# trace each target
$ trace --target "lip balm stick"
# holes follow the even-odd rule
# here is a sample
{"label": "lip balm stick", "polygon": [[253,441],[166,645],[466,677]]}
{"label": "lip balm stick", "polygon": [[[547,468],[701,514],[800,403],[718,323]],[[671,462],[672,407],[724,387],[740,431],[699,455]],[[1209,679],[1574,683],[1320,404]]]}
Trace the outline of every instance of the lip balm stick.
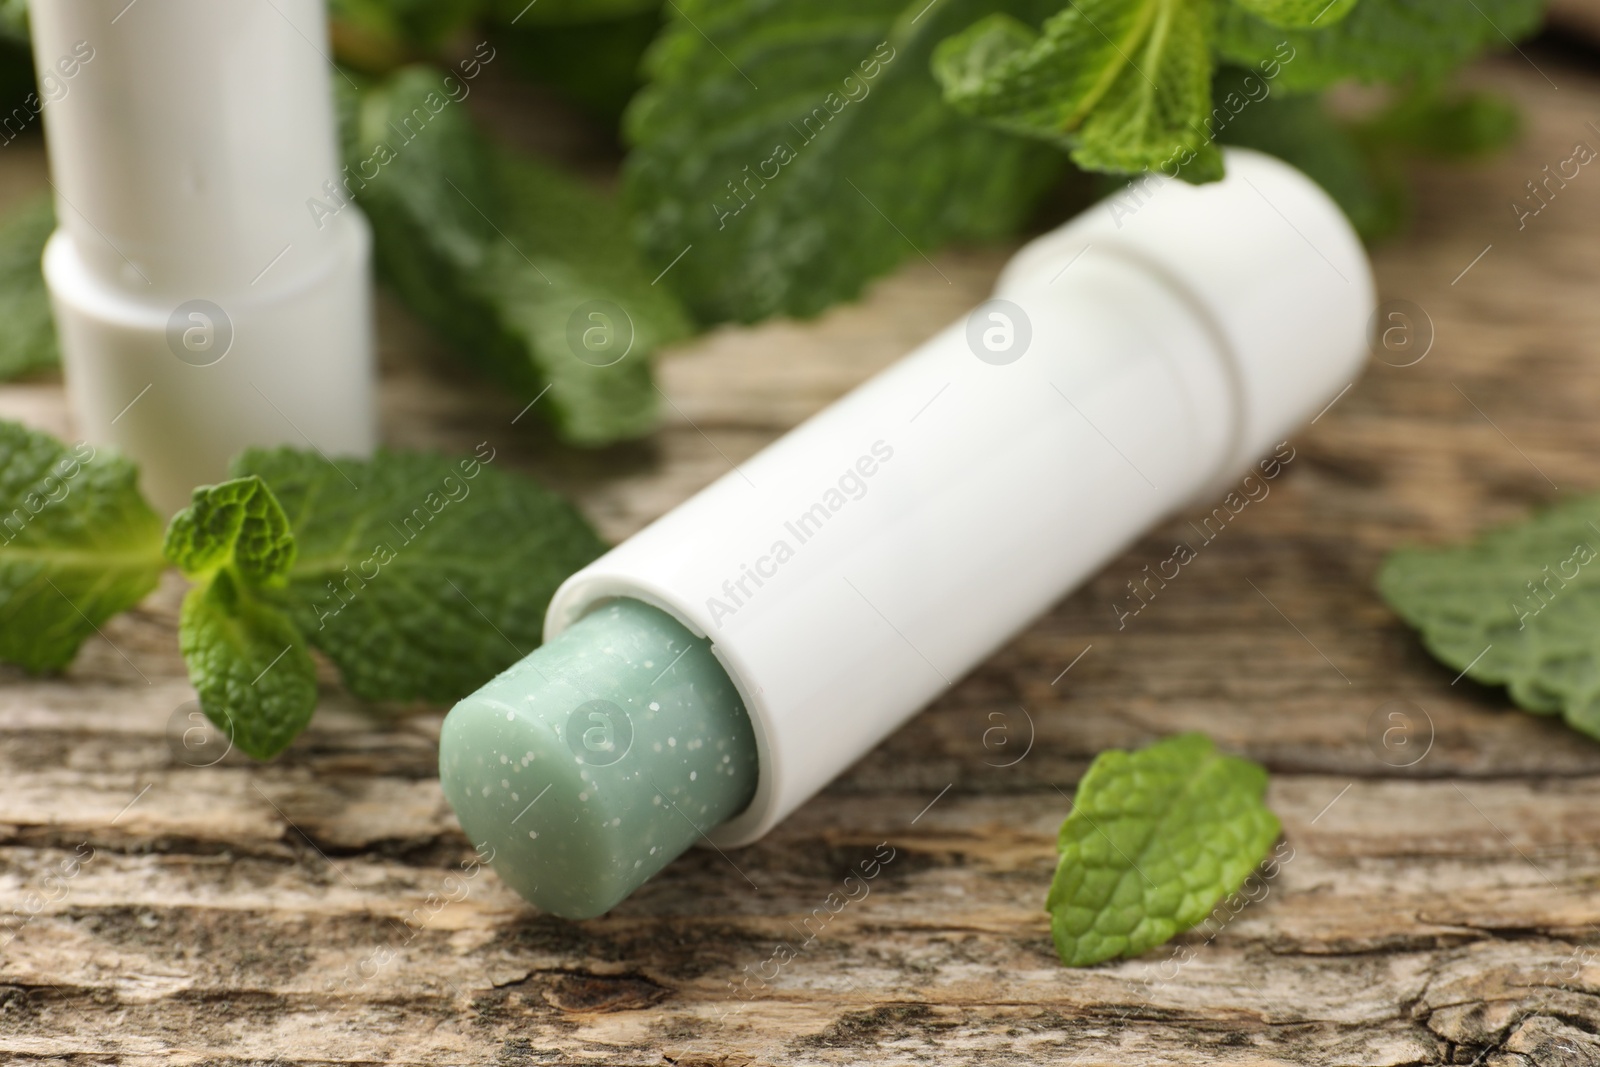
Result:
{"label": "lip balm stick", "polygon": [[339,181],[322,0],[33,0],[30,10],[34,57],[45,83],[43,111],[59,227],[44,252],[44,269],[59,333],[68,392],[78,429],[89,442],[113,444],[140,463],[144,489],[160,508],[181,508],[195,485],[221,480],[231,457],[246,445],[287,444],[341,454],[370,452],[374,441],[370,325],[369,230],[354,206],[318,220],[310,201],[330,202],[324,183]]}
{"label": "lip balm stick", "polygon": [[440,742],[447,796],[464,826],[482,827],[497,870],[519,893],[560,916],[585,917],[602,913],[700,838],[699,827],[717,826],[747,807],[757,783],[757,750],[753,730],[738,694],[704,638],[697,638],[668,614],[635,599],[616,599],[589,614],[470,697],[472,710],[447,717]]}
{"label": "lip balm stick", "polygon": [[[1307,177],[1267,155],[1229,151],[1226,180],[1205,186],[1153,181],[1029,244],[1006,266],[992,300],[563,583],[548,609],[545,646],[451,710],[441,736],[442,786],[473,843],[491,848],[500,874],[532,903],[577,918],[605,912],[662,865],[661,850],[703,839],[724,848],[754,841],[1153,525],[1190,505],[1211,500],[1352,382],[1362,365],[1374,287],[1362,246],[1335,204]],[[634,741],[598,778],[580,730],[600,747],[629,730]],[[738,771],[718,778],[681,750],[688,744]]]}

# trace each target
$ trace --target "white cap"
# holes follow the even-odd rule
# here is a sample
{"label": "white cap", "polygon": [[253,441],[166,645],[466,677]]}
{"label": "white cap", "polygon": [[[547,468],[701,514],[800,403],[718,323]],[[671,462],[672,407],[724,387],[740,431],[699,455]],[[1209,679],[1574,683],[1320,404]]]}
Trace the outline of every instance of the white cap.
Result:
{"label": "white cap", "polygon": [[325,14],[321,0],[178,0],[131,4],[124,0],[33,0],[30,15],[59,224],[43,263],[59,330],[68,390],[79,431],[90,441],[114,444],[140,463],[145,489],[164,510],[183,505],[194,485],[221,479],[231,456],[247,445],[291,444],[336,454],[369,452],[374,442],[370,324],[369,231],[355,207],[314,212],[313,202],[339,207],[341,173],[335,141]]}

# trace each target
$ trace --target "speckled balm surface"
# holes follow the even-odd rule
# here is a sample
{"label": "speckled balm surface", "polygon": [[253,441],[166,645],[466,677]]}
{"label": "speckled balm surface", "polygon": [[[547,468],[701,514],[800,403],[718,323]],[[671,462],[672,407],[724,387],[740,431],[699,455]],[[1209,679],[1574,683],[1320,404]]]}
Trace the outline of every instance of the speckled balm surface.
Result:
{"label": "speckled balm surface", "polygon": [[706,639],[698,639],[668,614],[638,601],[618,598],[591,613],[452,708],[439,738],[442,789],[471,841],[492,858],[494,869],[518,893],[547,912],[575,920],[603,914],[709,831],[747,807],[757,783],[757,745],[744,706]]}

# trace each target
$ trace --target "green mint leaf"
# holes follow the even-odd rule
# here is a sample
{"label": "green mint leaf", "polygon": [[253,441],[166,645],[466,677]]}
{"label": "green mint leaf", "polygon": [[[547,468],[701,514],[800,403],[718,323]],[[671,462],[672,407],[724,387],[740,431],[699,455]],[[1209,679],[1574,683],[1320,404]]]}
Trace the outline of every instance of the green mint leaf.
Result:
{"label": "green mint leaf", "polygon": [[41,270],[41,258],[45,244],[56,224],[51,197],[44,195],[30,201],[0,224],[0,322],[6,325],[0,332],[0,380],[10,379],[40,368],[55,366],[59,360],[56,338],[49,299]]}
{"label": "green mint leaf", "polygon": [[243,752],[261,761],[277,755],[305,728],[315,710],[317,695],[314,667],[300,631],[283,611],[260,600],[258,593],[239,581],[231,570],[222,570],[187,592],[180,613],[179,645],[204,714]]}
{"label": "green mint leaf", "polygon": [[81,443],[69,448],[51,436],[0,420],[0,658],[35,672],[62,669],[71,662],[83,640],[107,619],[135,605],[155,587],[163,568],[160,519],[138,492],[136,467],[109,451]]}
{"label": "green mint leaf", "polygon": [[1279,27],[1318,30],[1331,27],[1348,15],[1358,0],[1233,0],[1238,6],[1265,21]]}
{"label": "green mint leaf", "polygon": [[165,556],[191,580],[205,580],[227,565],[235,568],[243,579],[255,585],[282,585],[296,554],[296,543],[281,505],[260,477],[250,476],[196,489],[190,506],[177,514],[169,524],[164,549]]}
{"label": "green mint leaf", "polygon": [[186,594],[180,614],[179,646],[204,713],[241,751],[259,760],[274,757],[302,730],[314,712],[316,701],[315,671],[301,634],[287,614],[264,599],[265,591],[283,585],[296,555],[296,544],[283,508],[260,477],[247,476],[195,489],[191,504],[170,520],[164,547],[165,556],[196,584]]}
{"label": "green mint leaf", "polygon": [[[468,357],[536,403],[531,415],[551,421],[564,440],[579,445],[599,445],[640,436],[655,426],[656,398],[648,360],[653,350],[688,333],[684,312],[664,286],[653,286],[613,204],[550,168],[489,144],[471,124],[465,106],[452,98],[443,70],[411,67],[360,99],[355,130],[348,140],[350,184],[373,223],[377,266],[411,309]],[[458,97],[475,83],[448,75]]]}
{"label": "green mint leaf", "polygon": [[271,595],[313,644],[336,662],[349,689],[367,700],[451,702],[468,694],[540,644],[545,607],[559,582],[604,551],[604,544],[568,502],[528,478],[494,467],[494,451],[482,445],[474,458],[452,459],[430,454],[380,452],[372,461],[341,460],[337,470],[314,452],[250,450],[234,461],[234,474],[257,474],[270,485],[289,517],[299,549],[285,588]]}
{"label": "green mint leaf", "polygon": [[1058,955],[1068,966],[1085,966],[1113,958],[1135,956],[1200,922],[1218,900],[1239,888],[1281,832],[1279,821],[1262,803],[1268,776],[1262,767],[1245,759],[1219,754],[1203,734],[1184,734],[1161,741],[1133,753],[1109,750],[1098,755],[1077,788],[1072,811],[1059,830],[1060,859],[1046,902]]}
{"label": "green mint leaf", "polygon": [[[1073,161],[1086,169],[1127,174],[1155,168],[1193,180],[1220,178],[1220,159],[1209,138],[1211,59],[1208,27],[1210,0],[1077,0],[1046,21],[1038,34],[1005,16],[991,16],[941,44],[934,56],[934,69],[952,105],[1008,129],[1069,147]],[[1197,169],[1185,165],[1203,159]]]}
{"label": "green mint leaf", "polygon": [[1600,740],[1600,561],[1600,495],[1570,500],[1522,522],[1483,533],[1474,541],[1451,547],[1402,549],[1390,554],[1380,569],[1377,585],[1382,596],[1403,620],[1418,630],[1427,649],[1454,671],[1461,671],[1482,684],[1506,686],[1512,699],[1527,711],[1548,715],[1560,714],[1571,727]]}
{"label": "green mint leaf", "polygon": [[629,107],[624,126],[634,147],[624,168],[628,198],[635,210],[637,235],[654,267],[704,321],[754,321],[776,313],[808,316],[859,294],[867,281],[949,240],[994,238],[1012,232],[1061,168],[1059,154],[962,115],[944,103],[929,66],[932,52],[940,40],[996,9],[1035,24],[1059,5],[1054,0],[779,0],[675,0],[667,26],[646,58],[648,83]]}
{"label": "green mint leaf", "polygon": [[1220,57],[1247,67],[1270,62],[1281,66],[1274,88],[1303,90],[1320,89],[1350,77],[1365,82],[1431,81],[1439,79],[1489,47],[1501,47],[1507,38],[1514,40],[1533,32],[1539,24],[1544,0],[1474,0],[1470,3],[1442,3],[1437,0],[1360,0],[1341,22],[1326,28],[1287,30],[1267,22],[1236,2],[1218,6],[1214,45]]}

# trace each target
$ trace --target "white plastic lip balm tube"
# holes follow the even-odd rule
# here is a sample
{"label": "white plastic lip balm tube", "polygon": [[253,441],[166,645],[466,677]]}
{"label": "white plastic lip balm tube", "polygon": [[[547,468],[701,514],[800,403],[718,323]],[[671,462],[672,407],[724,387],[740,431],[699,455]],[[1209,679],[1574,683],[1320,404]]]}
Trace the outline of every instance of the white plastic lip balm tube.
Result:
{"label": "white plastic lip balm tube", "polygon": [[321,0],[168,0],[130,4],[125,0],[32,0],[30,12],[34,57],[44,83],[41,98],[59,223],[44,256],[73,415],[86,441],[114,445],[140,463],[144,489],[157,506],[172,511],[186,503],[193,486],[223,479],[230,457],[249,444],[315,447],[329,454],[365,454],[374,447],[369,230],[358,210],[349,205],[330,217],[310,209],[313,198],[329,203],[325,183],[339,180],[324,9]]}
{"label": "white plastic lip balm tube", "polygon": [[748,808],[708,834],[718,846],[746,845],[763,834],[1153,525],[1220,492],[1350,384],[1361,370],[1375,287],[1362,245],[1335,203],[1306,176],[1270,156],[1232,149],[1225,181],[1195,188],[1172,180],[1138,187],[1135,211],[1100,206],[1022,249],[1003,272],[992,300],[569,579],[552,599],[546,622],[547,641],[611,598],[629,597],[662,609],[712,646],[748,710],[759,751],[758,783]]}

